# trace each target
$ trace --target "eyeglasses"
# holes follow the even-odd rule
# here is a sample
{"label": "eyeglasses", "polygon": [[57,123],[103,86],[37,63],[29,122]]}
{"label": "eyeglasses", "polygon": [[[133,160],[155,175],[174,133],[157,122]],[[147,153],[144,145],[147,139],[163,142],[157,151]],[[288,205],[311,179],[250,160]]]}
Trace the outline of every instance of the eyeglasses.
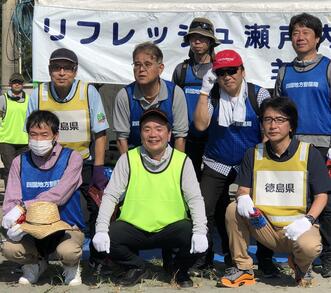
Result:
{"label": "eyeglasses", "polygon": [[138,70],[142,67],[145,70],[150,70],[153,66],[153,65],[157,64],[161,64],[158,62],[153,62],[155,63],[150,62],[146,62],[142,63],[138,62],[133,62],[132,65],[134,70]]}
{"label": "eyeglasses", "polygon": [[198,22],[194,22],[190,25],[189,30],[196,28],[200,28],[204,30],[207,30],[213,33],[213,29],[212,25],[208,24],[209,23]]}
{"label": "eyeglasses", "polygon": [[231,76],[232,75],[236,74],[239,68],[240,67],[229,67],[231,68],[221,69],[217,69],[215,72],[217,76],[225,76],[226,74]]}
{"label": "eyeglasses", "polygon": [[262,119],[264,123],[271,124],[273,122],[275,122],[275,124],[279,125],[284,123],[289,120],[288,118],[280,116],[276,117],[271,117],[267,116],[269,117],[263,117],[263,119]]}
{"label": "eyeglasses", "polygon": [[50,65],[49,66],[49,70],[52,72],[59,72],[63,69],[64,72],[67,73],[75,71],[77,67],[76,65],[64,65],[56,64],[52,64]]}

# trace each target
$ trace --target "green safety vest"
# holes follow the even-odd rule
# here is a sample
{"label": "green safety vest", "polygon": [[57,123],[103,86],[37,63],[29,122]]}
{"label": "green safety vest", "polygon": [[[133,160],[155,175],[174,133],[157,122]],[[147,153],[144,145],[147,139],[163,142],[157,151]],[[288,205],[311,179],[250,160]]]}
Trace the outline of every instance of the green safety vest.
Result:
{"label": "green safety vest", "polygon": [[6,108],[6,112],[4,117],[2,118],[2,122],[0,128],[0,143],[17,144],[28,144],[28,137],[27,133],[23,130],[26,117],[27,108],[28,104],[28,98],[29,98],[27,94],[25,94],[25,99],[22,103],[15,101],[8,97],[8,93],[5,93]]}
{"label": "green safety vest", "polygon": [[140,229],[149,232],[157,232],[170,224],[187,218],[186,205],[183,198],[181,186],[181,176],[186,156],[185,154],[174,149],[168,165],[162,172],[151,172],[144,167],[140,153],[140,147],[128,151],[128,158],[130,169],[130,174],[128,186],[119,219],[120,220],[127,222]]}

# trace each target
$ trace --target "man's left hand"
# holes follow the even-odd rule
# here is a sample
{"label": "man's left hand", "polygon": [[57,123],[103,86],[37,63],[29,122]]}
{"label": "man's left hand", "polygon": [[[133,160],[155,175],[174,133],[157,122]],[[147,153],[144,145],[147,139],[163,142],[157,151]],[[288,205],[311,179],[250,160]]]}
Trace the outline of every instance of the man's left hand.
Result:
{"label": "man's left hand", "polygon": [[201,253],[205,252],[208,248],[208,241],[206,235],[197,234],[193,234],[192,237],[191,242],[191,246],[190,253]]}
{"label": "man's left hand", "polygon": [[305,217],[298,219],[293,222],[287,226],[284,227],[285,232],[285,236],[289,239],[295,241],[304,233],[309,230],[312,226],[312,225],[309,220]]}
{"label": "man's left hand", "polygon": [[104,190],[106,187],[109,181],[104,172],[104,166],[102,165],[98,166],[93,166],[93,172],[92,181],[92,185],[94,185],[100,190]]}

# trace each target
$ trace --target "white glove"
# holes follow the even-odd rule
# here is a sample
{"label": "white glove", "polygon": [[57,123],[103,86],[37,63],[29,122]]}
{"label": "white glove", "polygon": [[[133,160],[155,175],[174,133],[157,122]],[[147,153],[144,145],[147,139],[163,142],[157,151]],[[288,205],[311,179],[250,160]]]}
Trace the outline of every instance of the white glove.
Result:
{"label": "white glove", "polygon": [[298,219],[293,222],[290,224],[284,227],[285,232],[285,236],[289,239],[295,241],[304,233],[309,230],[312,226],[312,225],[309,220],[305,217]]}
{"label": "white glove", "polygon": [[9,229],[10,228],[16,224],[16,222],[19,218],[24,212],[23,208],[17,205],[9,211],[3,218],[2,221],[2,225],[5,229]]}
{"label": "white glove", "polygon": [[22,230],[20,224],[19,224],[14,225],[14,226],[7,230],[7,234],[8,238],[15,242],[19,242],[27,233]]}
{"label": "white glove", "polygon": [[206,73],[203,78],[202,85],[201,90],[200,88],[200,93],[207,95],[209,95],[210,92],[213,87],[215,82],[217,78],[217,77],[213,71],[211,70],[213,69],[209,69]]}
{"label": "white glove", "polygon": [[202,253],[206,251],[208,247],[208,241],[206,235],[196,234],[194,233],[192,236],[191,242],[191,246],[190,253]]}
{"label": "white glove", "polygon": [[237,197],[237,210],[240,216],[241,215],[243,217],[250,218],[250,214],[253,214],[254,212],[254,204],[249,194],[244,194],[246,195],[241,195]]}
{"label": "white glove", "polygon": [[108,233],[109,232],[97,232],[94,236],[92,240],[93,244],[95,248],[98,252],[102,252],[104,251],[108,253],[110,252],[110,239]]}

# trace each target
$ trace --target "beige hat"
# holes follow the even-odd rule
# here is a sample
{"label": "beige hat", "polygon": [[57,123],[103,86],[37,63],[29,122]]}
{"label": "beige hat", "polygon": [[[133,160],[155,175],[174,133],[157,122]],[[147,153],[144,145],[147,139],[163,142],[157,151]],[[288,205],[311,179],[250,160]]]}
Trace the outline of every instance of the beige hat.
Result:
{"label": "beige hat", "polygon": [[31,204],[27,207],[26,218],[25,222],[21,224],[21,229],[28,234],[38,239],[42,239],[58,231],[65,230],[69,230],[73,228],[70,225],[60,219],[58,207],[55,203],[47,202],[41,202],[35,202]]}
{"label": "beige hat", "polygon": [[205,18],[194,18],[190,25],[188,33],[184,36],[184,41],[188,43],[189,41],[189,35],[194,34],[198,34],[202,35],[211,39],[212,41],[211,45],[214,47],[219,46],[220,42],[216,37],[215,38],[214,27],[211,21]]}

